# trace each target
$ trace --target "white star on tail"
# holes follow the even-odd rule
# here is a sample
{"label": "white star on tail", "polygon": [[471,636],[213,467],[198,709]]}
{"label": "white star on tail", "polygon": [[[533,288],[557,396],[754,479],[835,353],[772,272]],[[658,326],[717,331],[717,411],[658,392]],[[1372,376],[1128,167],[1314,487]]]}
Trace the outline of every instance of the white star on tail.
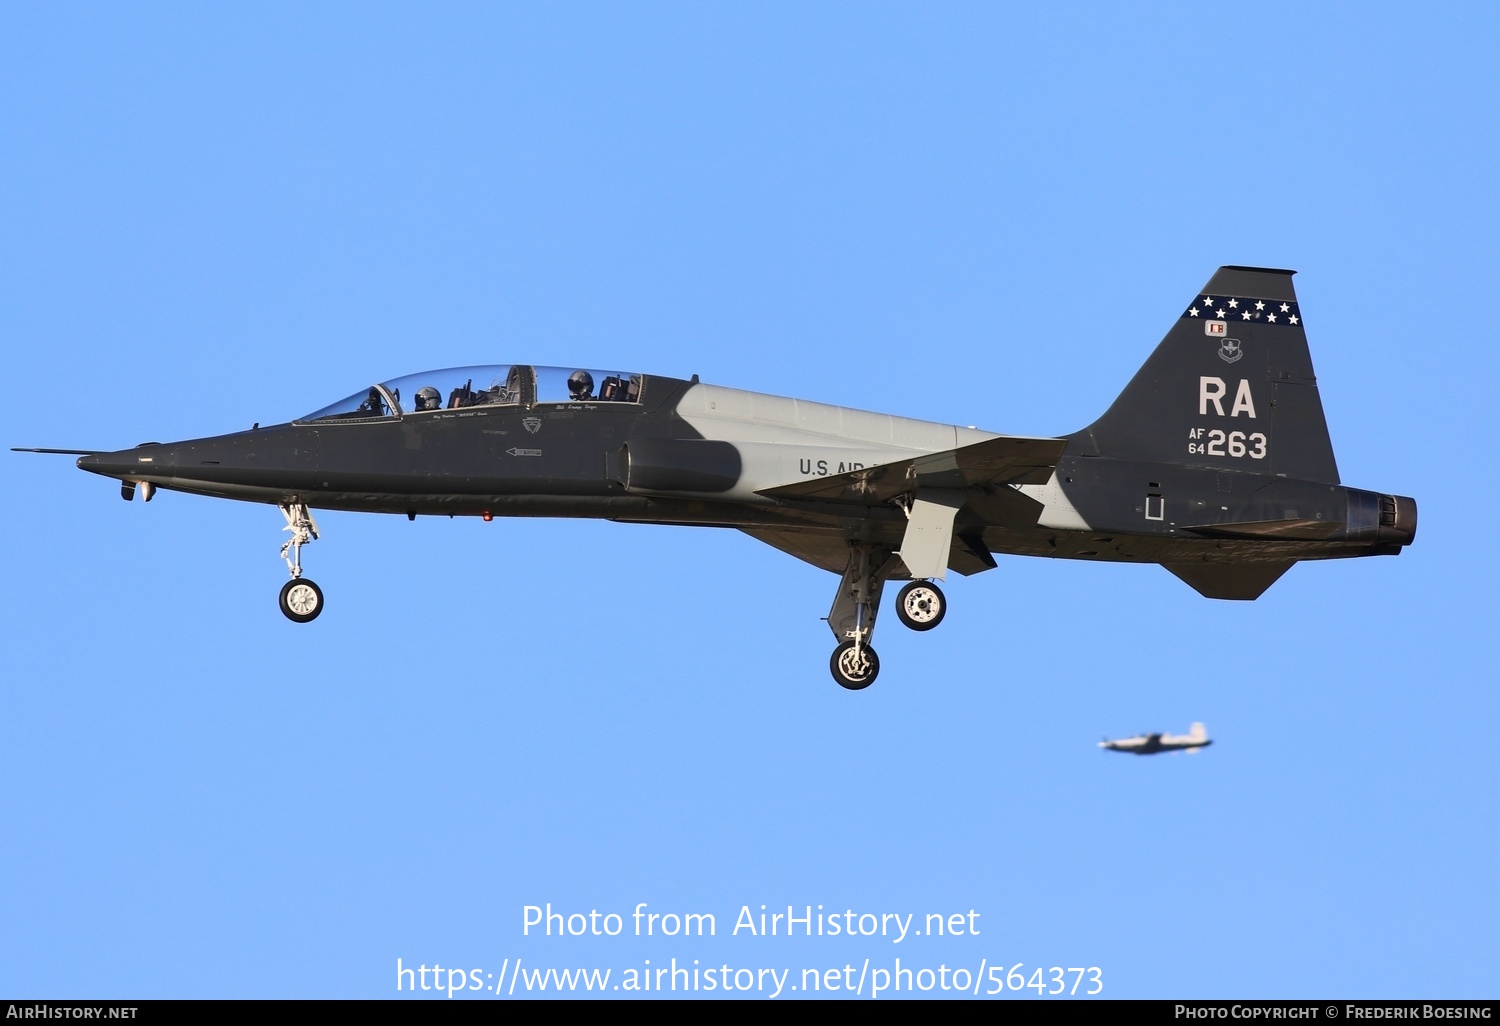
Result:
{"label": "white star on tail", "polygon": [[1298,322],[1298,318],[1295,314],[1289,317],[1289,323],[1295,326]]}

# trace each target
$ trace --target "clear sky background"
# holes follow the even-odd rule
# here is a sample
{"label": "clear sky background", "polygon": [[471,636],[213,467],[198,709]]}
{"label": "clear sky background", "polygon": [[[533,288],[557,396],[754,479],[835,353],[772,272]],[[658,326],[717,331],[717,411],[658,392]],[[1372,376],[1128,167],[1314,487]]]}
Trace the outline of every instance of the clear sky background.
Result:
{"label": "clear sky background", "polygon": [[[273,508],[164,493],[134,505],[65,458],[6,453],[0,697],[0,994],[21,997],[394,997],[396,965],[640,968],[665,965],[801,968],[1100,966],[1106,996],[1497,996],[1500,855],[1495,624],[1497,197],[1500,15],[1492,5],[851,5],[5,5],[0,17],[0,437],[5,445],[119,448],[289,420],[379,380],[432,367],[497,362],[617,366],[1018,434],[1071,432],[1104,409],[1219,264],[1293,267],[1344,482],[1419,499],[1419,538],[1402,556],[1298,566],[1255,604],[1207,601],[1162,569],[1016,559],[948,587],[948,619],[928,635],[882,620],[879,683],[847,694],[827,674],[834,578],[735,532],[538,520],[484,522],[328,513],[304,562],[329,599],[321,619],[298,627],[279,614],[281,518]],[[899,914],[978,911],[979,937],[764,939],[729,935],[740,906]],[[565,912],[713,912],[717,937],[524,938],[522,906],[548,903]],[[1203,719],[1216,743],[1203,754],[1140,759],[1098,751],[1099,736],[1185,728]]]}

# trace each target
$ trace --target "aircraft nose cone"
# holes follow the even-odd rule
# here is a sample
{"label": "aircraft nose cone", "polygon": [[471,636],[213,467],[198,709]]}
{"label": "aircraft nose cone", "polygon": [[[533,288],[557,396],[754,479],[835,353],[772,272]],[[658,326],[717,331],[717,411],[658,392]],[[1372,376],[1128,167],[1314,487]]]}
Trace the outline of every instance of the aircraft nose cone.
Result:
{"label": "aircraft nose cone", "polygon": [[80,469],[122,481],[147,482],[177,490],[222,494],[226,489],[269,488],[277,490],[311,488],[316,480],[317,432],[289,424],[217,436],[164,443],[148,442],[129,449],[81,457],[76,464]]}
{"label": "aircraft nose cone", "polygon": [[76,464],[79,469],[114,478],[123,478],[151,474],[154,468],[169,467],[175,464],[168,447],[149,444],[129,449],[80,457]]}

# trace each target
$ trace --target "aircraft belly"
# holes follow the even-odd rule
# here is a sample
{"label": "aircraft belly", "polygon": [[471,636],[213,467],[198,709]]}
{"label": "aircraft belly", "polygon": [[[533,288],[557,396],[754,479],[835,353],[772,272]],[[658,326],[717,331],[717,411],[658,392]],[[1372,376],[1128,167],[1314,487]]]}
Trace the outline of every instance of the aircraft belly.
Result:
{"label": "aircraft belly", "polygon": [[140,477],[139,481],[148,481],[163,490],[250,502],[277,503],[291,501],[309,489],[281,484],[273,485],[259,485],[234,482],[216,482],[166,476],[154,476]]}
{"label": "aircraft belly", "polygon": [[1039,527],[1023,530],[991,526],[984,528],[982,536],[985,546],[993,553],[1112,562],[1220,564],[1337,558],[1364,554],[1370,546],[1341,541],[1261,540],[1219,539],[1122,533],[1062,531]]}

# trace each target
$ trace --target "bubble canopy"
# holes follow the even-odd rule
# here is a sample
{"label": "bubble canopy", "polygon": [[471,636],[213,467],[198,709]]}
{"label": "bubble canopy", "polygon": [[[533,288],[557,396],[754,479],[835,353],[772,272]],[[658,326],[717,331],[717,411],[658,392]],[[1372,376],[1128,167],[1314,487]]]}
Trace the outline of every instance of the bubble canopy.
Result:
{"label": "bubble canopy", "polygon": [[479,365],[420,372],[373,385],[303,417],[299,421],[365,421],[482,406],[529,407],[538,403],[639,403],[644,377],[634,373],[584,368],[547,367],[528,365]]}

